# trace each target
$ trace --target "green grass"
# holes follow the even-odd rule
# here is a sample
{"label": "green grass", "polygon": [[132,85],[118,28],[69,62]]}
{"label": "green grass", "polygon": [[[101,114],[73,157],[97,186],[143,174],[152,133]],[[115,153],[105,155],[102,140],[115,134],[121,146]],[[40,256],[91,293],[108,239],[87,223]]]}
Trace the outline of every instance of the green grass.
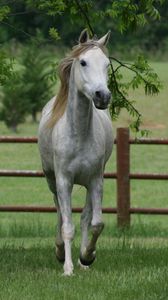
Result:
{"label": "green grass", "polygon": [[[103,215],[104,221],[106,225],[98,243],[97,252],[97,259],[89,271],[85,272],[81,271],[77,265],[77,260],[79,255],[80,239],[79,215],[73,213],[73,219],[76,226],[76,233],[73,245],[73,258],[75,266],[75,275],[70,278],[62,277],[62,266],[55,260],[55,230],[56,218],[55,214],[0,213],[0,300],[26,299],[64,299],[71,300],[84,299],[102,300],[106,299],[123,300],[159,300],[168,299],[168,285],[167,281],[168,273],[168,227],[167,216],[150,216],[136,215],[131,217],[132,225],[129,231],[121,232],[116,227],[116,215]],[[0,178],[0,205],[54,205],[51,194],[48,189],[45,179],[37,178]],[[132,92],[132,96],[137,99],[137,106],[144,116],[144,126],[151,131],[151,137],[167,137],[168,127],[168,111],[167,98],[168,88],[167,85],[157,97],[146,97],[141,89],[137,92]],[[131,172],[168,173],[168,155],[167,146],[157,146],[131,145]],[[0,169],[42,169],[36,144],[0,144]],[[166,181],[135,181],[131,181],[131,205],[135,207],[168,207],[168,187]],[[103,206],[116,206],[116,185],[115,180],[105,180],[104,187],[104,197]],[[28,120],[26,124],[20,125],[18,135],[36,135],[38,125]],[[73,191],[73,206],[83,206],[85,198],[85,189],[76,186]],[[160,75],[165,84],[168,80],[167,63],[154,63],[153,65]],[[114,123],[114,129],[119,126],[128,126],[130,118],[124,111],[118,121]],[[116,170],[115,147],[114,151],[105,170],[114,172]],[[12,135],[2,122],[0,125],[0,135]]]}
{"label": "green grass", "polygon": [[[0,273],[0,299],[68,299],[76,300],[79,299],[113,299],[117,300],[124,299],[128,300],[132,299],[137,300],[150,299],[154,300],[163,299],[167,300],[168,287],[167,278],[168,274],[167,261],[168,249],[166,239],[161,237],[150,238],[142,235],[137,227],[130,233],[121,234],[114,227],[106,229],[99,241],[98,246],[97,259],[89,271],[82,271],[77,265],[77,261],[79,253],[79,236],[78,231],[74,240],[73,249],[73,258],[75,266],[75,275],[69,279],[62,276],[62,266],[55,260],[54,237],[52,236],[46,237],[47,230],[43,232],[44,236],[28,237],[26,233],[22,238],[11,237],[10,240],[6,238],[2,238],[2,245],[0,249],[1,272]],[[152,233],[152,228],[148,228],[147,234]]]}

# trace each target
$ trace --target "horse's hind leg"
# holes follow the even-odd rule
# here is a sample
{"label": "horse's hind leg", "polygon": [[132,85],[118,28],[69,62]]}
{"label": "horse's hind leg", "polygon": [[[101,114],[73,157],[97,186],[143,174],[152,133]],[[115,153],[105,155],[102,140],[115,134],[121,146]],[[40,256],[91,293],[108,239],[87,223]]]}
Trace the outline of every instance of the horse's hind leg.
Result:
{"label": "horse's hind leg", "polygon": [[[88,232],[91,224],[92,214],[92,205],[89,192],[87,192],[86,201],[86,203],[81,215],[81,224],[80,222],[82,236],[80,252],[80,256],[81,258],[79,262],[80,263],[85,254],[88,244]],[[82,266],[84,265],[83,263]]]}
{"label": "horse's hind leg", "polygon": [[61,262],[64,262],[65,258],[64,243],[62,237],[61,229],[62,225],[62,219],[58,202],[57,195],[56,186],[56,182],[54,173],[45,172],[46,177],[48,184],[49,187],[54,196],[54,201],[57,208],[57,215],[58,219],[57,226],[56,243],[56,255],[57,259]]}
{"label": "horse's hind leg", "polygon": [[95,180],[92,182],[88,191],[88,196],[91,204],[92,210],[91,230],[92,236],[90,240],[85,248],[83,247],[80,257],[80,261],[82,265],[88,265],[92,264],[96,256],[96,242],[104,227],[104,225],[102,221],[102,188],[103,182],[102,178],[98,178],[100,179]]}

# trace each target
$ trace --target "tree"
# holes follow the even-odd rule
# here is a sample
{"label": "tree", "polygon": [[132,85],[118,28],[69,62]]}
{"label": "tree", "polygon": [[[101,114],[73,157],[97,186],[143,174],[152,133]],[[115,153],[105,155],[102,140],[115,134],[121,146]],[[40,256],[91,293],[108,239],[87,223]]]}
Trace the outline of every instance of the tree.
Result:
{"label": "tree", "polygon": [[17,127],[19,124],[24,122],[28,111],[28,102],[25,101],[22,83],[22,76],[20,72],[18,73],[14,72],[16,73],[12,76],[12,79],[7,81],[3,88],[3,94],[0,113],[0,120],[4,121],[7,127],[9,127],[13,132],[17,132]]}
{"label": "tree", "polygon": [[24,67],[23,78],[23,85],[25,85],[27,90],[25,94],[25,99],[29,104],[29,113],[32,115],[33,121],[37,122],[37,114],[43,107],[46,102],[51,98],[52,94],[52,88],[55,83],[56,79],[56,70],[55,63],[51,62],[51,59],[48,53],[47,53],[38,46],[34,40],[24,48],[23,53],[22,63]]}
{"label": "tree", "polygon": [[37,121],[37,113],[41,110],[45,103],[49,100],[52,95],[52,88],[55,81],[51,80],[54,78],[55,80],[55,64],[51,63],[50,59],[48,57],[48,53],[45,53],[44,50],[39,49],[33,40],[28,47],[28,45],[23,47],[21,52],[21,56],[19,68],[19,71],[15,72],[12,77],[5,82],[3,89],[3,94],[1,103],[0,116],[0,120],[4,121],[6,125],[10,128],[15,132],[17,131],[17,126],[25,121],[25,117],[29,114],[32,114],[33,121]]}

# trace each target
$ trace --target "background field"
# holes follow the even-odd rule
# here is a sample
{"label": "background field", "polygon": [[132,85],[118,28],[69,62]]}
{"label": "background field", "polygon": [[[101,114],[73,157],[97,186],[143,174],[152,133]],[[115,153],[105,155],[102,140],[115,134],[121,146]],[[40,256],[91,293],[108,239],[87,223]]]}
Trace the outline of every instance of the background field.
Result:
{"label": "background field", "polygon": [[[76,267],[75,276],[71,278],[61,278],[62,266],[57,263],[54,254],[54,240],[56,219],[55,214],[32,214],[0,213],[0,260],[1,264],[0,271],[0,299],[82,299],[115,299],[113,300],[126,299],[132,300],[168,299],[168,285],[167,281],[168,271],[168,221],[167,216],[132,216],[132,229],[127,232],[120,232],[116,227],[116,216],[103,216],[106,226],[98,244],[97,260],[89,272],[84,273]],[[137,92],[131,93],[137,101],[137,106],[144,116],[144,127],[152,131],[150,137],[161,137],[168,138],[168,107],[167,103],[168,85],[167,63],[153,63],[152,65],[158,73],[164,84],[164,88],[158,96],[153,97],[146,97],[141,89]],[[53,205],[52,197],[44,179],[32,178],[0,178],[0,204],[17,205],[21,204],[30,205]],[[0,169],[28,169],[33,170],[41,168],[37,145],[33,144],[0,144]],[[141,146],[131,146],[131,172],[142,172],[168,173],[168,151],[167,146]],[[131,206],[136,207],[168,207],[168,183],[164,181],[131,181]],[[103,206],[116,206],[116,188],[114,180],[105,180]],[[73,247],[74,262],[78,259],[80,239],[79,215],[72,215],[76,226],[76,235]],[[33,124],[29,118],[26,124],[20,125],[18,135],[36,135],[38,124]],[[84,188],[75,187],[73,193],[73,206],[80,206],[84,205],[85,192]],[[118,121],[114,123],[114,129],[120,126],[129,126],[129,117],[124,111]],[[114,172],[116,168],[114,146],[114,151],[108,164],[106,170]],[[1,122],[0,125],[0,135],[7,135],[11,134]],[[132,76],[127,72],[125,76]]]}

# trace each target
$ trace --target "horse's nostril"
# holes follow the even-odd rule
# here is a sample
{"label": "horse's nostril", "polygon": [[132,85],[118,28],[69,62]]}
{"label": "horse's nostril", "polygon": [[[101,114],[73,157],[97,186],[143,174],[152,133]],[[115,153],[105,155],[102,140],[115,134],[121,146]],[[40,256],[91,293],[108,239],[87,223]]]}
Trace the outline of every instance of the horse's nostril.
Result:
{"label": "horse's nostril", "polygon": [[96,91],[95,94],[97,98],[101,98],[102,96],[102,92],[100,91]]}

